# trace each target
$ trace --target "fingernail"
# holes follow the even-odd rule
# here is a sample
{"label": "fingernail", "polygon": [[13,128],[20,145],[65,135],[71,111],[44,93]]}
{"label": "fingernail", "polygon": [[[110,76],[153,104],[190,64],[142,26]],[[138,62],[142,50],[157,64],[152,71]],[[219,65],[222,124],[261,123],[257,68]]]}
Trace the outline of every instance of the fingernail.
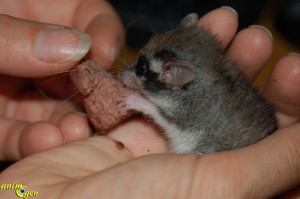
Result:
{"label": "fingernail", "polygon": [[118,41],[117,41],[114,47],[112,47],[112,60],[115,61],[120,52],[120,51],[122,47],[122,43]]}
{"label": "fingernail", "polygon": [[36,38],[34,49],[36,56],[41,60],[47,62],[71,62],[78,61],[84,57],[90,49],[91,45],[91,39],[89,35],[85,33],[72,29],[59,26],[48,26],[39,32]]}
{"label": "fingernail", "polygon": [[290,56],[296,56],[300,57],[300,54],[296,52],[291,52],[287,54]]}
{"label": "fingernail", "polygon": [[270,30],[265,27],[261,25],[250,25],[249,28],[258,28],[264,30],[270,37],[273,42],[273,36]]}
{"label": "fingernail", "polygon": [[233,8],[229,6],[223,6],[220,8],[224,8],[229,10],[233,13],[238,16],[238,15],[237,11]]}

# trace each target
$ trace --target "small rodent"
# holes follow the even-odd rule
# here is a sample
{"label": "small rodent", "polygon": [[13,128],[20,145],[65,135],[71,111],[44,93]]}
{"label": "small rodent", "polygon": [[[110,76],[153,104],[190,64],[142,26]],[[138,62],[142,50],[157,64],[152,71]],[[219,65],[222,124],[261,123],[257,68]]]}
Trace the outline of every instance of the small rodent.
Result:
{"label": "small rodent", "polygon": [[274,108],[265,98],[260,95],[257,89],[252,86],[245,76],[232,61],[228,60],[220,46],[218,39],[205,27],[197,25],[198,18],[197,14],[193,13],[183,18],[179,26],[173,30],[155,35],[140,51],[138,56],[134,63],[121,70],[118,75],[119,80],[126,86],[141,93],[124,95],[119,101],[118,106],[121,114],[126,115],[129,110],[137,111],[152,118],[164,131],[169,141],[170,151],[182,153],[191,151],[203,154],[239,148],[255,143],[274,132],[277,128],[277,121]]}

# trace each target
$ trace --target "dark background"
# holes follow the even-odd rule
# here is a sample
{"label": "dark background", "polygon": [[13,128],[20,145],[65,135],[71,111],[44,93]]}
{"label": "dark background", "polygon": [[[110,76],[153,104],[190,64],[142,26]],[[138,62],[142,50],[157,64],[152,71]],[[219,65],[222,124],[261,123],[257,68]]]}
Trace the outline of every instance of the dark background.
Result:
{"label": "dark background", "polygon": [[229,6],[234,8],[239,14],[239,27],[244,28],[254,23],[265,5],[266,0],[212,0],[210,1],[198,0],[127,0],[110,0],[111,4],[116,8],[122,19],[127,31],[127,39],[126,43],[131,46],[140,47],[144,45],[148,41],[152,34],[174,28],[184,16],[195,11],[200,16],[216,8],[223,6]]}

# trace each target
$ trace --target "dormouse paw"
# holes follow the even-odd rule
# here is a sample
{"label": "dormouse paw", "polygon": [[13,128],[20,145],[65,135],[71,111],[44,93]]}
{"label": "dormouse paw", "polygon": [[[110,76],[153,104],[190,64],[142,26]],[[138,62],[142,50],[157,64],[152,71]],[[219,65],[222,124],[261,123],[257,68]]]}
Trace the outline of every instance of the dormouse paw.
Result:
{"label": "dormouse paw", "polygon": [[142,96],[137,94],[125,94],[117,101],[117,105],[120,115],[125,116],[127,115],[129,111],[133,111],[142,113],[145,115],[152,115],[156,113],[156,108],[152,103]]}
{"label": "dormouse paw", "polygon": [[138,97],[135,95],[125,94],[127,95],[122,95],[117,101],[117,107],[119,112],[121,116],[125,117],[130,111],[138,111],[137,108],[138,104],[137,102],[139,97]]}
{"label": "dormouse paw", "polygon": [[117,100],[117,108],[119,112],[119,114],[123,117],[125,117],[128,113],[129,109],[127,105],[126,98],[123,96],[121,97]]}

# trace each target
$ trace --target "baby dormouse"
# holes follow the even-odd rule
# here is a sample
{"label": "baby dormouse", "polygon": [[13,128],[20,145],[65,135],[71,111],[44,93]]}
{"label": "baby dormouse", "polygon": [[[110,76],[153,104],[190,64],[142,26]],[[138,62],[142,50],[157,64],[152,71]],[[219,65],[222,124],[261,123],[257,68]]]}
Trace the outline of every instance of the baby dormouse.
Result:
{"label": "baby dormouse", "polygon": [[198,18],[197,14],[193,13],[183,18],[177,29],[155,35],[140,51],[138,56],[134,63],[121,70],[118,75],[119,80],[126,86],[137,91],[141,94],[122,96],[118,105],[121,113],[125,115],[130,110],[138,111],[151,118],[162,128],[169,141],[170,151],[180,153],[193,151],[202,154],[239,148],[257,142],[277,130],[277,122],[273,106],[262,97],[233,62],[227,59],[217,38],[205,27],[197,25]]}

